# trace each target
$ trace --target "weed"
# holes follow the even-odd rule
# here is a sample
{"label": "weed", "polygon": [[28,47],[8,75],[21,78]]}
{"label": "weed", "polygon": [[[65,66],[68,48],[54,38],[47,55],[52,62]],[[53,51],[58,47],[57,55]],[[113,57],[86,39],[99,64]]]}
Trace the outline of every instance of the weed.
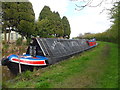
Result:
{"label": "weed", "polygon": [[50,82],[44,81],[46,82],[38,83],[36,84],[35,88],[49,88]]}

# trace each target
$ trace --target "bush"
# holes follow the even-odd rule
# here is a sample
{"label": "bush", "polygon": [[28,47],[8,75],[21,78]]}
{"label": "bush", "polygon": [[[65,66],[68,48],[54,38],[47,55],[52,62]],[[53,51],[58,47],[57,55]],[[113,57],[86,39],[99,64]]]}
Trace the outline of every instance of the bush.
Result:
{"label": "bush", "polygon": [[22,38],[18,38],[16,41],[16,45],[19,45],[17,46],[22,45]]}
{"label": "bush", "polygon": [[27,45],[29,45],[31,40],[33,40],[31,38],[27,38],[26,46]]}
{"label": "bush", "polygon": [[3,45],[7,43],[3,40],[2,43]]}
{"label": "bush", "polygon": [[9,45],[8,44],[4,44],[3,47],[3,49],[6,49],[4,50],[8,49]]}

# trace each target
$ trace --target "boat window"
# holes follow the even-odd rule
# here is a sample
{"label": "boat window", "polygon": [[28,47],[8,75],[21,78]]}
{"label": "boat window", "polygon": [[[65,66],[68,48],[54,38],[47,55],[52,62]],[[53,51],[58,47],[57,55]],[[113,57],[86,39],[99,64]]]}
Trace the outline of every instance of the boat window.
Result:
{"label": "boat window", "polygon": [[36,46],[30,46],[29,52],[31,56],[35,57],[36,55]]}
{"label": "boat window", "polygon": [[30,55],[35,57],[36,55],[43,56],[44,56],[44,55],[41,49],[36,40],[35,40],[31,43],[30,44],[27,50],[26,54],[30,54]]}

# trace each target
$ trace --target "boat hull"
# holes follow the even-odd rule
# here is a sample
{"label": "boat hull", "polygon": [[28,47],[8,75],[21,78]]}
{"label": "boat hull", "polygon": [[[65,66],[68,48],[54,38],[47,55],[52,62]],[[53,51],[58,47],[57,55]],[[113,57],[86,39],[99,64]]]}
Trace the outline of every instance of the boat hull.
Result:
{"label": "boat hull", "polygon": [[[7,63],[7,66],[12,73],[16,75],[19,73],[19,64],[17,63],[11,62],[10,61],[8,65]],[[34,70],[34,66],[24,65],[25,64],[20,64],[21,70],[21,72],[28,71],[26,70],[33,71]]]}
{"label": "boat hull", "polygon": [[7,66],[13,74],[17,75],[19,73],[19,68],[21,71],[20,72],[23,72],[29,70],[29,71],[33,71],[35,67],[39,68],[40,67],[47,66],[47,58],[45,57],[39,56],[33,57],[29,55],[24,55],[20,56],[12,54],[12,55],[7,56],[7,58],[3,58],[2,61],[1,60],[3,66]]}

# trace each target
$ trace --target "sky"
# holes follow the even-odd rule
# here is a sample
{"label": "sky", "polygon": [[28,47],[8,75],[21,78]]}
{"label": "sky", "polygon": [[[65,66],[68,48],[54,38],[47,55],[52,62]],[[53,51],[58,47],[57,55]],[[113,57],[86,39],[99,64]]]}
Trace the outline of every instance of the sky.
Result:
{"label": "sky", "polygon": [[[80,8],[76,6],[81,6],[86,4],[89,0],[28,0],[32,3],[35,14],[36,21],[38,18],[39,14],[45,5],[49,6],[51,9],[51,11],[55,11],[59,12],[61,19],[64,16],[66,16],[69,21],[71,29],[71,33],[70,37],[72,37],[70,38],[78,36],[81,32],[82,34],[90,32],[91,33],[100,33],[105,31],[110,28],[111,24],[110,19],[109,20],[110,15],[108,15],[109,11],[105,9],[110,9],[112,7],[112,3],[114,3],[111,1],[117,1],[115,0],[104,0],[105,2],[100,5],[102,6],[94,7],[85,7],[84,9],[80,10],[79,10]],[[93,3],[92,1],[91,6],[95,6],[99,4],[102,0],[93,0]]]}

